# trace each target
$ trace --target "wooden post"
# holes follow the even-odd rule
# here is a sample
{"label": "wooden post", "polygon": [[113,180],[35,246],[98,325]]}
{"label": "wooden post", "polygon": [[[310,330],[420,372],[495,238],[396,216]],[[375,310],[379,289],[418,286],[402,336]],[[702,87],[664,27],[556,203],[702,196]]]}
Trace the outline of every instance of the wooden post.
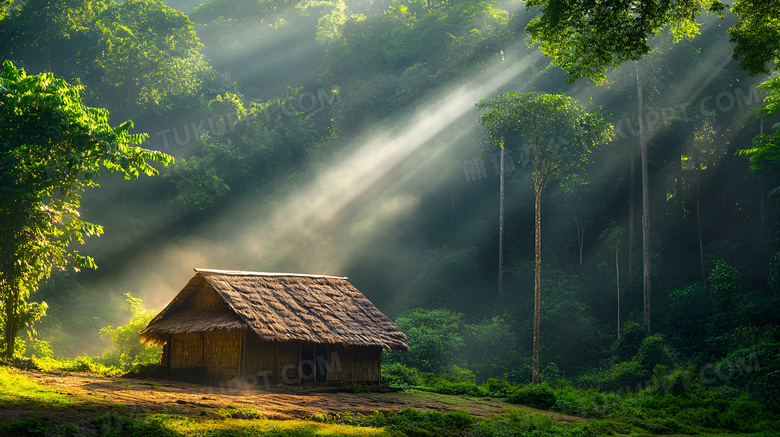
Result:
{"label": "wooden post", "polygon": [[167,354],[165,354],[166,358],[166,362],[165,364],[167,369],[169,370],[171,369],[172,353],[172,336],[170,333],[168,336],[168,340],[166,344],[167,350]]}

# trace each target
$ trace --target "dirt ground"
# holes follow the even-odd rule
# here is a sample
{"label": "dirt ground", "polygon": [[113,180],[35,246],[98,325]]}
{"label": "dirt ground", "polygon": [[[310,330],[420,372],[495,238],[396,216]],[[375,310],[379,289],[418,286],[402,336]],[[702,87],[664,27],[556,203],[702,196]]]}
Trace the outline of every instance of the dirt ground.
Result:
{"label": "dirt ground", "polygon": [[[163,413],[217,417],[213,410],[234,405],[250,407],[262,413],[266,418],[281,420],[306,417],[313,414],[334,414],[355,413],[370,414],[375,411],[399,410],[408,407],[423,411],[434,410],[446,412],[460,409],[478,417],[488,417],[505,412],[505,408],[519,408],[547,414],[557,420],[580,421],[584,419],[512,405],[492,399],[442,395],[412,390],[387,393],[343,393],[321,388],[280,387],[269,390],[256,387],[249,389],[229,389],[222,386],[209,386],[162,379],[109,377],[84,374],[46,374],[33,371],[23,372],[32,380],[56,390],[74,400],[67,408],[50,412],[61,420],[70,420],[80,417],[91,417],[119,408],[125,414]],[[39,411],[0,410],[0,421],[32,415],[50,415]]]}

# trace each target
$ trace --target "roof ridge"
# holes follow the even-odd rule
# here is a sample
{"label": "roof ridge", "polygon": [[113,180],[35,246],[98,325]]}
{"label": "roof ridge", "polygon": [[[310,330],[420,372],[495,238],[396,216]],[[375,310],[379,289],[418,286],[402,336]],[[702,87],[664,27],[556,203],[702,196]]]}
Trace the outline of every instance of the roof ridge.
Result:
{"label": "roof ridge", "polygon": [[306,274],[294,273],[264,272],[231,270],[205,269],[201,268],[194,268],[194,271],[206,275],[222,275],[245,276],[277,276],[300,277],[320,278],[341,279],[349,279],[346,277],[335,276],[327,275]]}

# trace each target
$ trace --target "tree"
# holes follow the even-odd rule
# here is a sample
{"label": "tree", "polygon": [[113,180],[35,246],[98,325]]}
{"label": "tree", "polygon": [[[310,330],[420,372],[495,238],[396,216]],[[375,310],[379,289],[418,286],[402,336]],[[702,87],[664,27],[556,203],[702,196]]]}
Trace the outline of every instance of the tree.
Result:
{"label": "tree", "polygon": [[129,293],[125,293],[126,298],[123,308],[131,313],[131,318],[127,324],[117,327],[107,326],[100,329],[100,336],[114,343],[115,349],[106,353],[104,357],[109,359],[112,365],[128,370],[137,364],[158,364],[161,351],[161,346],[148,346],[140,341],[140,331],[157,315],[158,311],[148,310],[144,308],[142,300],[133,296]]}
{"label": "tree", "polygon": [[13,357],[15,337],[33,306],[26,301],[37,288],[40,280],[48,277],[53,269],[96,267],[94,260],[69,247],[72,242],[83,243],[86,236],[102,234],[102,227],[82,220],[79,215],[80,195],[88,187],[96,187],[100,170],[123,173],[125,179],[136,179],[142,171],[146,175],[158,174],[147,160],[167,165],[174,160],[169,155],[135,146],[145,139],[145,134],[131,135],[132,122],[128,121],[115,128],[108,125],[108,110],[84,107],[81,97],[82,86],[73,86],[49,73],[30,76],[6,60],[0,78],[0,195],[0,292],[5,329],[6,357]]}
{"label": "tree", "polygon": [[588,190],[587,182],[577,177],[572,177],[567,179],[563,185],[562,201],[569,216],[571,221],[574,225],[576,233],[576,241],[579,258],[579,264],[583,265],[583,257],[585,237],[585,232],[588,225],[593,222],[595,216],[603,206],[597,202],[593,200],[591,190]]}
{"label": "tree", "polygon": [[478,108],[489,111],[480,117],[487,141],[493,146],[521,149],[531,161],[535,206],[535,279],[533,357],[532,383],[539,384],[539,334],[541,267],[541,200],[543,189],[558,176],[568,177],[574,169],[579,168],[587,162],[587,156],[597,144],[607,140],[611,134],[611,127],[600,115],[588,113],[576,100],[561,94],[550,94],[534,92],[519,94],[510,91],[496,98],[482,100],[476,104]]}
{"label": "tree", "polygon": [[709,0],[649,2],[638,0],[628,1],[618,0],[566,2],[558,0],[531,0],[526,3],[527,8],[538,7],[542,15],[530,21],[526,28],[534,43],[539,45],[543,54],[549,57],[569,75],[569,83],[587,77],[601,84],[605,79],[605,73],[609,67],[618,67],[626,60],[638,60],[651,50],[647,40],[668,25],[676,41],[699,34],[699,24],[696,20],[704,9],[722,15],[727,6],[719,0]]}
{"label": "tree", "polygon": [[650,231],[649,218],[649,179],[648,156],[646,132],[644,122],[644,114],[643,85],[639,67],[639,63],[635,60],[638,100],[638,121],[639,125],[641,176],[642,200],[642,217],[641,221],[642,227],[643,295],[643,311],[645,328],[649,334],[651,327],[651,320],[650,316],[651,302],[650,273],[650,258],[649,235]]}
{"label": "tree", "polygon": [[533,19],[526,28],[535,44],[539,44],[542,53],[553,59],[552,63],[561,67],[569,74],[568,83],[587,77],[600,84],[604,82],[606,70],[610,67],[618,67],[626,60],[634,60],[637,80],[640,141],[642,194],[642,216],[643,306],[645,328],[650,331],[651,290],[650,285],[649,210],[649,186],[647,144],[643,110],[642,81],[637,61],[651,50],[647,40],[668,25],[676,43],[683,38],[691,38],[700,33],[698,19],[703,9],[716,13],[722,17],[727,5],[719,0],[708,0],[655,2],[610,0],[602,1],[563,2],[556,0],[530,0],[526,7],[538,6],[542,15]]}
{"label": "tree", "polygon": [[462,338],[463,326],[463,314],[444,309],[429,310],[417,308],[398,317],[395,322],[398,327],[409,336],[409,351],[401,354],[392,354],[390,359],[425,372],[443,373],[450,365],[463,365],[458,352],[463,349],[464,343]]}
{"label": "tree", "polygon": [[730,41],[735,44],[733,58],[740,62],[741,67],[752,74],[769,73],[771,68],[775,68],[780,60],[780,1],[776,0],[736,0],[732,7],[732,11],[739,15],[738,23],[729,29]]}
{"label": "tree", "polygon": [[26,0],[9,12],[7,18],[0,23],[0,57],[11,60],[31,71],[48,71],[69,80],[78,80],[87,86],[85,100],[110,109],[114,115],[137,114],[139,109],[158,114],[196,108],[205,104],[200,95],[209,80],[207,76],[211,72],[199,50],[201,46],[192,22],[182,13],[166,6],[158,0],[131,0],[120,2],[109,0],[74,0],[68,1]]}
{"label": "tree", "polygon": [[600,237],[606,244],[609,248],[614,249],[615,253],[616,277],[617,309],[617,338],[620,339],[620,329],[621,325],[620,316],[620,291],[619,248],[622,241],[625,230],[622,226],[620,226],[613,220],[612,220],[609,227],[604,230]]}
{"label": "tree", "polygon": [[[777,124],[773,126],[774,130],[768,134],[761,134],[753,139],[753,147],[746,149],[740,149],[737,154],[749,156],[751,164],[751,169],[755,172],[764,172],[777,165],[780,161],[780,131]],[[780,76],[775,76],[757,86],[768,91],[770,95],[764,100],[768,103],[759,109],[759,113],[763,116],[770,116],[776,114],[780,108]],[[780,187],[777,187],[770,191],[770,195],[775,195],[780,194]]]}

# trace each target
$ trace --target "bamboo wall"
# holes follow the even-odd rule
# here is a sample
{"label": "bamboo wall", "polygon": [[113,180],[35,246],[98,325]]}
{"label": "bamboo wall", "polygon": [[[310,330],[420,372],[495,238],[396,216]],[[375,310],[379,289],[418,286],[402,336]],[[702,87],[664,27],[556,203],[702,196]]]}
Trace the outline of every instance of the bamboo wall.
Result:
{"label": "bamboo wall", "polygon": [[205,367],[208,375],[239,375],[241,372],[239,367],[240,353],[242,349],[243,331],[213,331],[202,333],[175,334],[171,336],[171,346],[170,365],[171,369],[199,367]]}
{"label": "bamboo wall", "polygon": [[[339,345],[331,345],[332,352],[329,355],[329,362],[333,352],[337,352],[341,366],[341,371],[337,370],[333,375],[333,380],[357,382],[380,382],[381,378],[381,348],[377,347],[346,347]],[[331,365],[331,368],[338,367]]]}
{"label": "bamboo wall", "polygon": [[346,348],[340,345],[330,345],[295,342],[278,343],[263,341],[251,332],[247,332],[246,335],[243,371],[243,375],[256,375],[277,383],[304,383],[313,381],[324,382],[346,381],[351,382],[381,382],[381,348],[357,347]]}
{"label": "bamboo wall", "polygon": [[170,369],[205,367],[208,375],[220,377],[240,377],[254,375],[261,381],[265,380],[276,383],[293,384],[312,382],[381,382],[381,349],[377,347],[346,347],[339,345],[318,345],[300,342],[291,342],[279,343],[260,340],[254,333],[246,331],[212,331],[214,332],[177,334],[171,336],[170,355]]}
{"label": "bamboo wall", "polygon": [[[272,342],[262,340],[251,331],[232,331],[218,330],[214,331],[171,335],[164,356],[171,369],[181,369],[203,367],[209,376],[220,378],[256,376],[258,380],[277,383],[294,384],[313,382],[380,382],[381,347],[350,347],[299,342]],[[203,288],[192,297],[191,308],[200,310],[231,311],[207,282],[203,280]]]}

